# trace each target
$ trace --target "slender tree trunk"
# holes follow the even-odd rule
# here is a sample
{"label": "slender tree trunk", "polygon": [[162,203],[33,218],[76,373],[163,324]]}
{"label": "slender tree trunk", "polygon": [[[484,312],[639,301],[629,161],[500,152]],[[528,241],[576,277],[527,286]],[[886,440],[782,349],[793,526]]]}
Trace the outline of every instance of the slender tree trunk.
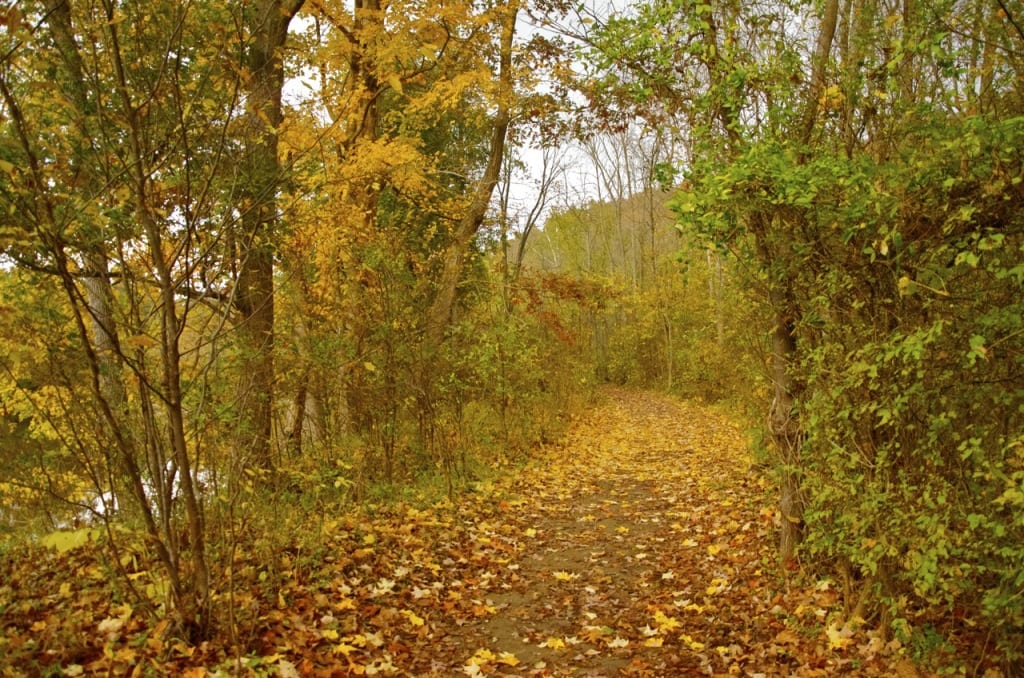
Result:
{"label": "slender tree trunk", "polygon": [[[101,393],[107,398],[113,413],[120,419],[127,401],[127,393],[121,374],[122,366],[111,284],[109,274],[109,264],[102,238],[97,238],[97,244],[92,250],[82,253],[86,267],[83,285],[92,339],[100,365]],[[48,26],[58,49],[66,75],[62,78],[63,88],[74,105],[77,133],[83,140],[92,137],[86,113],[91,107],[85,84],[84,65],[74,36],[73,21],[69,0],[47,0]],[[81,176],[80,184],[87,195],[99,195],[106,183],[90,163],[82,160],[75,169]]]}
{"label": "slender tree trunk", "polygon": [[240,410],[236,424],[236,445],[241,458],[273,475],[274,463],[271,449],[272,419],[275,381],[274,366],[274,245],[279,217],[277,199],[281,170],[278,154],[278,129],[283,119],[281,95],[284,80],[282,54],[290,22],[305,0],[260,0],[248,6],[246,20],[249,31],[247,62],[250,78],[247,92],[245,138],[245,182],[240,195],[242,239],[235,304],[240,314],[239,333],[242,340],[242,363],[238,388]]}
{"label": "slender tree trunk", "polygon": [[512,70],[512,49],[518,2],[513,2],[508,5],[501,29],[497,112],[494,117],[487,165],[483,174],[477,185],[468,208],[455,229],[452,240],[443,254],[443,269],[435,296],[426,316],[424,340],[424,353],[427,360],[440,346],[450,322],[458,285],[461,278],[469,248],[481,225],[487,212],[494,189],[500,177],[500,171],[504,155],[505,142],[510,121],[513,77]]}

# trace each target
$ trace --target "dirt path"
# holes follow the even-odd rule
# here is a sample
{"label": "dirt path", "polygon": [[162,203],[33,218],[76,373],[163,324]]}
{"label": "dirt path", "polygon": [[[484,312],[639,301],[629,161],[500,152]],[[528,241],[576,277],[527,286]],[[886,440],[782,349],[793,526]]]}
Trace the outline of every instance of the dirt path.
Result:
{"label": "dirt path", "polygon": [[650,676],[729,675],[886,675],[879,642],[853,653],[851,631],[827,623],[836,617],[837,594],[827,587],[781,593],[771,545],[775,539],[770,483],[752,470],[747,446],[735,423],[709,409],[645,392],[608,390],[601,404],[576,423],[564,443],[515,481],[499,512],[467,528],[474,548],[464,578],[472,581],[477,616],[437,627],[439,654],[431,668],[436,675]]}
{"label": "dirt path", "polygon": [[[549,464],[536,466],[516,481],[500,526],[478,525],[481,537],[512,542],[517,554],[481,601],[494,614],[452,630],[443,643],[448,657],[478,646],[480,665],[501,674],[578,676],[707,674],[746,664],[753,648],[771,642],[782,628],[764,614],[772,605],[763,574],[772,514],[759,511],[765,491],[750,470],[749,457],[739,430],[720,415],[649,393],[615,390],[606,393],[605,401],[574,426],[565,444],[550,452]],[[777,652],[770,660],[779,673],[787,674],[788,659]],[[496,660],[506,651],[519,661],[514,667]]]}

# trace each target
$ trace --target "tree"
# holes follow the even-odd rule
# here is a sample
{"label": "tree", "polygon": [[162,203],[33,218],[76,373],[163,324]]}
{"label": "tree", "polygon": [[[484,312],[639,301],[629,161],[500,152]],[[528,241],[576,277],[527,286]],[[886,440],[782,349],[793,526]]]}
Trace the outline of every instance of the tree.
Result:
{"label": "tree", "polygon": [[453,231],[451,241],[443,255],[443,267],[434,298],[426,315],[424,329],[424,361],[429,361],[432,353],[439,347],[451,318],[457,288],[463,269],[467,251],[483,222],[489,208],[494,189],[499,180],[505,145],[511,117],[514,78],[512,63],[513,42],[519,2],[515,1],[506,6],[499,17],[500,37],[498,48],[498,67],[495,97],[496,111],[493,118],[486,165],[471,194],[470,200]]}
{"label": "tree", "polygon": [[278,152],[279,129],[283,121],[282,92],[284,81],[283,53],[291,21],[304,4],[304,0],[261,0],[245,6],[243,19],[247,34],[243,39],[243,56],[245,110],[240,131],[244,152],[241,186],[237,196],[240,231],[237,236],[238,275],[233,302],[240,315],[238,325],[243,337],[243,354],[238,392],[237,450],[243,465],[273,473],[274,465],[271,448],[275,376],[274,368],[275,296],[274,261],[279,219],[278,196],[282,182],[283,169]]}

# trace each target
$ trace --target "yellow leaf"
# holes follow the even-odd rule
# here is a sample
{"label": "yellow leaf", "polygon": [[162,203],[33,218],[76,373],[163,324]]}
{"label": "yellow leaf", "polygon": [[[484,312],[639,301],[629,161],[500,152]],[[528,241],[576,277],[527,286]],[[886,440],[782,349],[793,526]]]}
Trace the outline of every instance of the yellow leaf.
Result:
{"label": "yellow leaf", "polygon": [[662,632],[668,632],[681,627],[681,623],[673,617],[669,617],[659,610],[654,613],[654,618],[657,628]]}
{"label": "yellow leaf", "polygon": [[492,662],[496,659],[496,657],[493,652],[486,648],[482,648],[477,650],[475,654],[467,661],[467,665],[476,666]]}
{"label": "yellow leaf", "polygon": [[404,616],[415,626],[419,627],[424,626],[425,620],[412,611],[410,610],[402,610],[401,613]]}
{"label": "yellow leaf", "polygon": [[147,335],[140,334],[127,337],[125,338],[122,343],[127,346],[133,348],[150,348],[158,346],[159,342]]}
{"label": "yellow leaf", "polygon": [[401,80],[399,76],[395,74],[390,74],[387,78],[388,83],[391,88],[398,93],[401,94],[403,93],[403,88]]}
{"label": "yellow leaf", "polygon": [[97,538],[100,534],[99,529],[95,530],[84,528],[77,530],[68,532],[62,531],[57,531],[46,535],[40,539],[40,543],[46,547],[54,547],[60,552],[64,552],[78,547],[84,545]]}
{"label": "yellow leaf", "polygon": [[704,649],[705,644],[694,640],[690,636],[686,635],[681,635],[679,639],[683,640],[692,651],[698,652]]}
{"label": "yellow leaf", "polygon": [[546,647],[550,649],[559,650],[567,648],[566,643],[562,639],[554,637],[548,637],[547,640],[540,644],[540,647]]}
{"label": "yellow leaf", "polygon": [[653,647],[655,648],[662,647],[664,641],[662,637],[658,636],[649,638],[644,641],[644,647]]}
{"label": "yellow leaf", "polygon": [[798,645],[800,642],[800,636],[790,629],[784,629],[775,636],[775,642],[784,645]]}
{"label": "yellow leaf", "polygon": [[715,595],[721,592],[725,587],[728,582],[724,579],[718,578],[714,578],[711,582],[709,586],[707,587],[706,592],[707,595]]}
{"label": "yellow leaf", "polygon": [[829,649],[836,650],[844,649],[852,645],[854,641],[852,637],[853,631],[846,624],[840,629],[836,623],[832,623],[825,631],[829,641]]}
{"label": "yellow leaf", "polygon": [[524,532],[524,534],[528,537],[532,538],[536,536],[537,532],[537,530],[533,528],[527,528]]}
{"label": "yellow leaf", "polygon": [[557,580],[562,581],[569,581],[578,578],[579,575],[563,571],[557,571],[553,573],[553,577]]}
{"label": "yellow leaf", "polygon": [[496,658],[496,663],[504,664],[510,666],[515,666],[519,664],[520,660],[513,654],[509,652],[503,652]]}
{"label": "yellow leaf", "polygon": [[707,551],[710,556],[714,557],[722,550],[722,546],[717,544],[712,544],[707,547]]}
{"label": "yellow leaf", "polygon": [[338,632],[334,629],[324,629],[321,634],[324,639],[333,641],[338,640],[339,636]]}

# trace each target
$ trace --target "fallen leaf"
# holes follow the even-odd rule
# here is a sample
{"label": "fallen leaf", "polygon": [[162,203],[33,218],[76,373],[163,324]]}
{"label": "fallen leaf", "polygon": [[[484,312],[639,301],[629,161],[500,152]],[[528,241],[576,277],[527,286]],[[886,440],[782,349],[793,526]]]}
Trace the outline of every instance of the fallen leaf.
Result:
{"label": "fallen leaf", "polygon": [[548,637],[545,641],[539,644],[539,647],[546,647],[550,649],[559,650],[565,649],[567,647],[565,642],[561,639],[556,637]]}
{"label": "fallen leaf", "polygon": [[425,625],[425,620],[414,612],[410,610],[402,610],[401,613],[404,616],[415,626],[420,627]]}
{"label": "fallen leaf", "polygon": [[495,663],[504,664],[510,666],[514,666],[519,665],[520,661],[513,653],[507,652],[503,652],[499,654],[495,660]]}

